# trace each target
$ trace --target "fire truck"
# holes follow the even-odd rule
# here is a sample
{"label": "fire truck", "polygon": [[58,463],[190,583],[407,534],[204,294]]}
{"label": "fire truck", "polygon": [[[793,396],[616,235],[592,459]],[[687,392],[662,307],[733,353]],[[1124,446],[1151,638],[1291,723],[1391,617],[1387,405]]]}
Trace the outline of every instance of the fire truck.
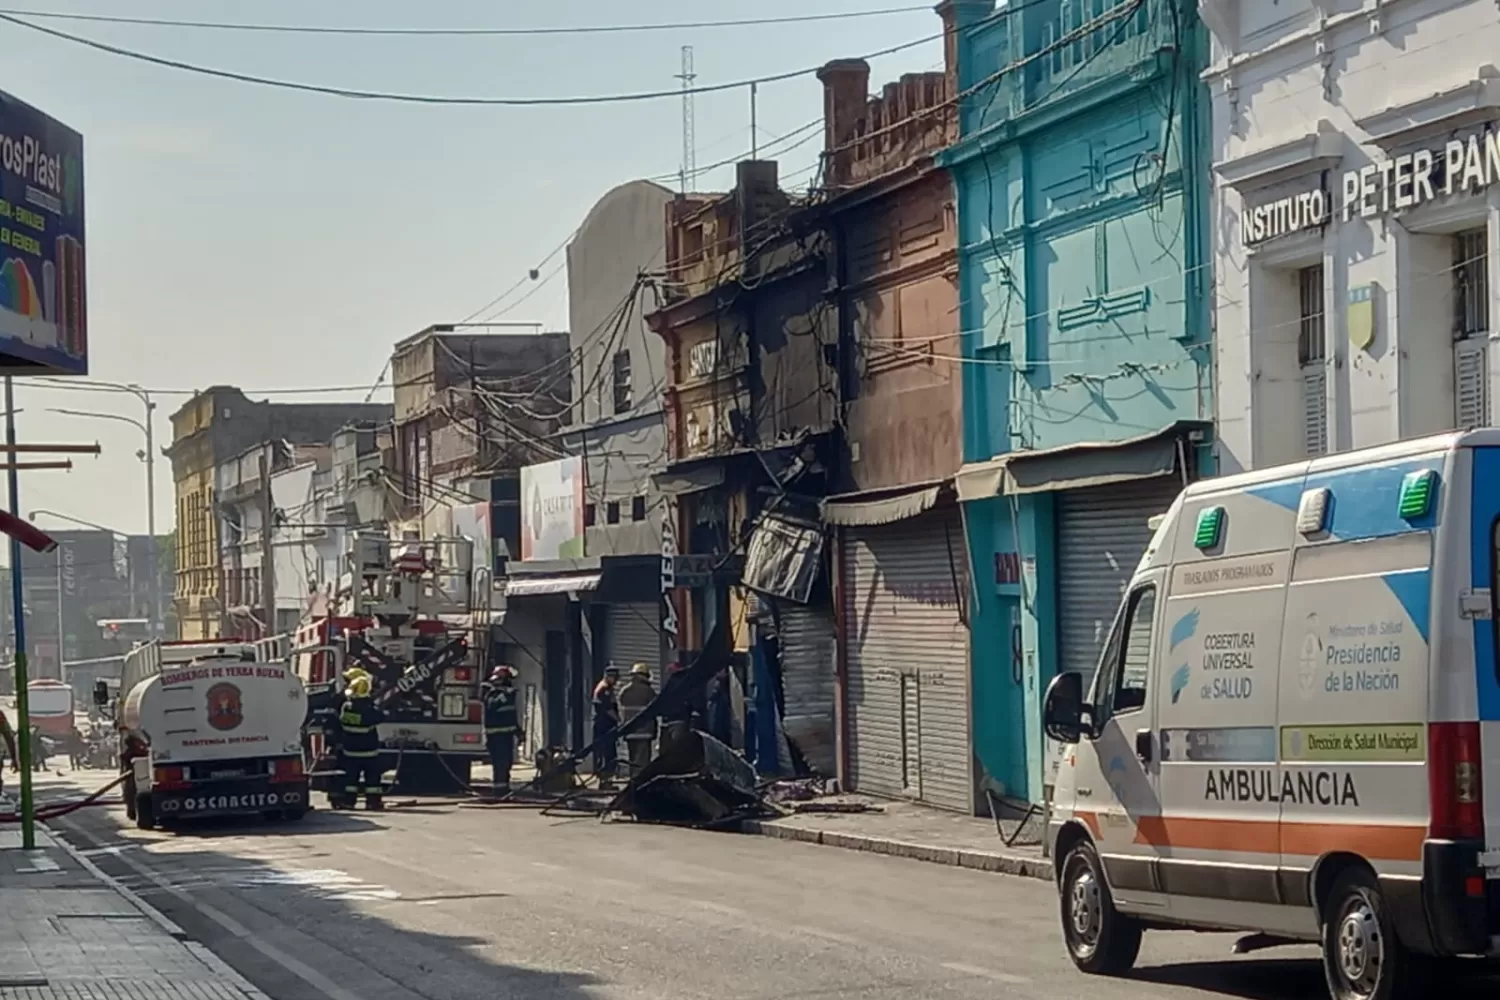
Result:
{"label": "fire truck", "polygon": [[487,569],[473,570],[473,544],[464,538],[419,539],[410,534],[395,540],[386,533],[358,532],[351,536],[335,613],[306,624],[292,639],[293,665],[309,692],[309,716],[304,749],[313,766],[315,787],[324,787],[333,764],[335,722],[343,697],[345,669],[361,666],[371,677],[373,698],[386,717],[379,729],[384,770],[396,772],[396,787],[403,792],[439,793],[459,790],[469,783],[472,764],[485,755],[480,694],[488,646],[490,577]]}

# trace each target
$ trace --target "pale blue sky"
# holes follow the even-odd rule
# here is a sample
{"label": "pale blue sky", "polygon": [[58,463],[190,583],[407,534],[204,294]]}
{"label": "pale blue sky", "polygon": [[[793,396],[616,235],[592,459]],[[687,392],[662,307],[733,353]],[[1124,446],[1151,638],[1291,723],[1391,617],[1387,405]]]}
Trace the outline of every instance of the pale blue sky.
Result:
{"label": "pale blue sky", "polygon": [[[500,293],[566,238],[601,193],[634,177],[675,174],[681,157],[679,99],[588,107],[446,108],[357,101],[265,89],[132,62],[0,23],[0,87],[76,127],[85,136],[91,360],[94,377],[168,389],[231,383],[250,389],[373,383],[395,341],[431,323],[461,319]],[[550,96],[675,88],[682,44],[693,44],[700,85],[771,74],[879,50],[941,31],[936,14],[925,11],[810,24],[571,36],[428,38],[296,36],[50,21],[52,27],[152,54],[255,74],[366,89],[447,95]],[[384,0],[14,0],[5,7],[142,16],[312,24],[512,27],[721,19],[904,6],[899,0],[762,0],[754,5],[684,0],[530,3],[433,0],[421,5]],[[45,506],[133,533],[145,530],[144,475],[135,456],[141,434],[125,424],[48,415],[46,407],[72,407],[139,416],[140,406],[126,396],[24,389],[19,393],[21,435],[26,440],[100,440],[107,453],[69,473],[29,473],[22,482],[23,511]],[[696,98],[698,163],[703,165],[749,150],[748,95],[744,90]],[[808,76],[759,88],[762,143],[821,115],[821,87]],[[566,275],[560,275],[505,317],[566,329]],[[941,65],[941,44],[934,42],[873,61],[872,85]],[[821,142],[817,137],[782,157],[782,173],[804,184]],[[157,463],[158,531],[172,527],[171,472],[164,458]],[[171,438],[167,417],[186,397],[163,395],[155,427],[161,444]],[[729,167],[697,181],[699,190],[720,190],[733,179]]]}

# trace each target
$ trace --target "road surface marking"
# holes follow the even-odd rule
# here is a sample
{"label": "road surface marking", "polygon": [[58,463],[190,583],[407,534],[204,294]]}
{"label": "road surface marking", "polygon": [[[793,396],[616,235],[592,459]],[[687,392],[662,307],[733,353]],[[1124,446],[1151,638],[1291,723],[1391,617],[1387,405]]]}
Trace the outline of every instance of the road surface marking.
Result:
{"label": "road surface marking", "polygon": [[[207,903],[201,902],[186,891],[175,886],[151,868],[130,855],[122,853],[117,856],[121,862],[168,894],[194,909],[277,964],[332,1000],[365,1000],[360,995],[345,989],[337,983],[293,956],[264,940],[233,918]],[[80,836],[86,838],[97,847],[102,847],[103,843],[91,833],[75,823],[70,822],[66,825]]]}
{"label": "road surface marking", "polygon": [[1003,983],[1012,984],[1025,984],[1031,981],[1027,977],[1001,972],[963,963],[942,963],[943,968],[966,975],[984,978]]}

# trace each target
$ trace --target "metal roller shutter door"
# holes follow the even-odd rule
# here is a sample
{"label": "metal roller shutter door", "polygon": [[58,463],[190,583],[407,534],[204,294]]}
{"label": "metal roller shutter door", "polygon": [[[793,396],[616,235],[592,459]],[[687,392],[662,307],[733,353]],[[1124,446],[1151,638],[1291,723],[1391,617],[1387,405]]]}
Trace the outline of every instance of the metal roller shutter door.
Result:
{"label": "metal roller shutter door", "polygon": [[959,597],[967,587],[963,529],[956,511],[945,509],[887,526],[851,529],[844,536],[846,651],[849,679],[850,776],[852,788],[869,793],[913,798],[938,806],[971,813],[973,806],[969,695],[968,632],[960,617]]}
{"label": "metal roller shutter door", "polygon": [[1149,519],[1168,510],[1182,486],[1177,477],[1159,477],[1154,479],[1067,491],[1057,493],[1057,521],[1059,671],[1080,671],[1088,687],[1126,587],[1152,537]]}
{"label": "metal roller shutter door", "polygon": [[787,739],[795,745],[813,770],[824,775],[833,775],[835,770],[834,722],[836,636],[832,613],[825,607],[814,607],[783,600],[777,602],[777,625],[779,634],[783,698],[783,728]]}
{"label": "metal roller shutter door", "polygon": [[654,603],[609,604],[607,658],[626,674],[635,662],[646,662],[651,668],[653,681],[660,685],[662,660],[660,631],[658,625],[660,618],[660,607]]}

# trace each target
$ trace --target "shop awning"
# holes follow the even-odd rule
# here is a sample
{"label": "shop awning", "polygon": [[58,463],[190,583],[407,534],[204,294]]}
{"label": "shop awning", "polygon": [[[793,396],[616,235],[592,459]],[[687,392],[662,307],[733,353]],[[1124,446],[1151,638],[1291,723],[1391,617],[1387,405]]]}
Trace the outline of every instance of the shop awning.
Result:
{"label": "shop awning", "polygon": [[808,603],[821,564],[823,534],[821,526],[806,524],[771,514],[763,514],[758,521],[748,544],[741,578],[744,585],[759,592],[804,604]]}
{"label": "shop awning", "polygon": [[598,587],[602,574],[598,572],[580,574],[512,576],[505,581],[505,590],[507,597],[531,596],[593,591]]}
{"label": "shop awning", "polygon": [[670,496],[679,496],[714,488],[722,484],[725,479],[724,466],[716,462],[700,466],[681,470],[669,470],[652,475],[653,484],[660,493]]}
{"label": "shop awning", "polygon": [[841,526],[869,526],[889,524],[914,517],[937,506],[943,483],[939,482],[883,491],[873,491],[829,497],[823,503],[822,514],[824,523]]}
{"label": "shop awning", "polygon": [[1045,450],[1010,453],[985,462],[967,465],[960,469],[955,479],[959,500],[964,501],[984,499],[1005,494],[1020,495],[1105,485],[1170,475],[1177,471],[1184,435],[1205,425],[1194,422],[1181,422],[1154,433],[1116,442],[1091,442]]}

